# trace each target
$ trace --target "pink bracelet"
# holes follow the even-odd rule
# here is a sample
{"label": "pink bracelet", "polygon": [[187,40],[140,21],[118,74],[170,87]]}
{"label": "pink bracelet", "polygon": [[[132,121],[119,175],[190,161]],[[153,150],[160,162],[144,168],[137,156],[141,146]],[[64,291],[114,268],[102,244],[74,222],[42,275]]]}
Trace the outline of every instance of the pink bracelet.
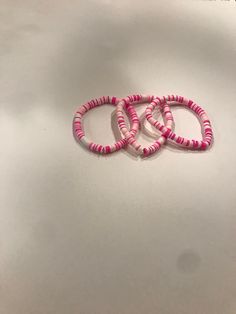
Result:
{"label": "pink bracelet", "polygon": [[[153,144],[148,147],[142,148],[140,144],[136,140],[132,132],[128,131],[125,121],[124,116],[124,107],[133,103],[139,103],[152,102],[156,96],[148,95],[133,95],[125,98],[120,101],[117,105],[116,109],[118,125],[121,132],[124,136],[129,144],[141,155],[145,156],[145,157],[150,155],[159,150],[166,140],[166,136],[161,131],[162,135]],[[165,126],[167,130],[171,131],[173,126],[173,117],[168,104],[166,102],[162,108],[163,110],[164,120],[166,124]]]}
{"label": "pink bracelet", "polygon": [[[196,150],[205,150],[212,144],[213,134],[210,121],[205,111],[199,106],[191,100],[188,99],[181,96],[173,95],[168,95],[167,97],[155,98],[150,105],[147,106],[146,111],[146,117],[149,122],[155,127],[162,132],[165,137],[169,140],[173,141],[179,146]],[[203,131],[203,139],[199,141],[200,140],[191,140],[177,135],[164,125],[154,119],[152,113],[154,109],[157,105],[162,106],[168,102],[166,101],[172,102],[176,102],[182,105],[186,106],[196,113],[202,123]]]}
{"label": "pink bracelet", "polygon": [[[94,152],[102,154],[106,154],[114,152],[119,150],[124,147],[127,143],[126,139],[122,139],[111,145],[104,146],[99,144],[95,144],[86,138],[82,126],[82,118],[86,112],[98,106],[105,104],[111,104],[116,106],[121,99],[114,97],[107,96],[103,96],[103,97],[96,99],[90,101],[81,106],[75,114],[73,122],[73,129],[74,135],[85,147]],[[125,108],[131,120],[131,128],[130,133],[133,136],[135,136],[139,128],[139,120],[136,111],[132,105],[126,105]]]}

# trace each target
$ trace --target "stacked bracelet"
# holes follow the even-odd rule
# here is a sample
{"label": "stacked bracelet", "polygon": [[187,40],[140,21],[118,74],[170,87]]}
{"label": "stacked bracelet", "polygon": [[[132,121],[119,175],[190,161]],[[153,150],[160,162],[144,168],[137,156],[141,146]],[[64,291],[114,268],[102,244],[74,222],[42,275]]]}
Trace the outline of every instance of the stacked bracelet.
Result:
{"label": "stacked bracelet", "polygon": [[[172,142],[179,147],[195,150],[206,150],[211,146],[213,139],[213,133],[210,121],[205,111],[198,105],[191,100],[181,96],[175,95],[171,95],[160,97],[149,95],[132,95],[122,99],[114,97],[106,96],[92,100],[82,105],[74,115],[73,126],[73,130],[75,138],[82,143],[85,147],[93,152],[101,154],[108,154],[119,150],[129,144],[134,148],[138,155],[141,155],[145,157],[151,155],[159,150],[167,140]],[[116,106],[116,110],[117,122],[122,138],[113,144],[104,146],[99,144],[97,144],[86,138],[83,128],[83,117],[89,110],[105,104],[111,104]],[[197,115],[201,123],[202,129],[202,140],[189,139],[176,135],[173,130],[174,126],[174,121],[170,106],[173,103],[187,107]],[[147,121],[160,132],[160,136],[152,144],[147,147],[142,147],[135,138],[140,126],[140,122],[135,109],[134,104],[148,103],[145,112]],[[160,122],[153,117],[153,112],[157,107],[160,108],[163,118],[164,124]],[[125,112],[126,112],[130,121],[130,129],[127,125],[125,119]]]}

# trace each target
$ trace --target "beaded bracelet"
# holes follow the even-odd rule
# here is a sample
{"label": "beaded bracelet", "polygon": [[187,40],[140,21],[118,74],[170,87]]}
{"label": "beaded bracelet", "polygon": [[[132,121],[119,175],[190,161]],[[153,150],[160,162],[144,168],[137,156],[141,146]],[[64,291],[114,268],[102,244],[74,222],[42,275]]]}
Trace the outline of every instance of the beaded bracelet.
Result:
{"label": "beaded bracelet", "polygon": [[[132,132],[128,131],[124,118],[124,107],[133,103],[139,103],[152,102],[156,96],[150,95],[133,95],[127,97],[123,99],[118,103],[116,108],[117,118],[118,125],[121,132],[124,136],[129,144],[141,155],[145,156],[145,157],[150,155],[154,153],[160,149],[166,140],[166,136],[164,136],[161,130],[162,135],[152,144],[148,147],[143,148],[136,140]],[[166,102],[162,107],[163,114],[165,123],[167,130],[171,131],[173,127],[173,117],[168,104]]]}
{"label": "beaded bracelet", "polygon": [[[205,111],[199,106],[191,100],[188,99],[181,96],[175,95],[168,95],[167,97],[157,98],[153,99],[152,103],[146,107],[146,117],[149,122],[156,128],[161,131],[166,138],[174,142],[179,146],[196,150],[205,150],[212,144],[213,134],[210,121]],[[199,118],[202,124],[203,132],[203,139],[199,141],[200,140],[194,140],[185,138],[177,135],[164,125],[159,122],[153,118],[152,112],[156,106],[161,106],[167,103],[167,101],[172,102],[177,102],[178,104],[186,106],[194,112]]]}
{"label": "beaded bracelet", "polygon": [[[118,102],[120,102],[119,98],[107,96],[103,96],[103,97],[96,99],[91,100],[80,107],[74,116],[73,124],[73,128],[74,136],[87,148],[93,152],[104,154],[108,154],[119,150],[124,147],[127,143],[126,139],[121,139],[112,145],[108,145],[104,146],[99,144],[96,144],[87,139],[85,136],[82,125],[82,118],[86,112],[96,107],[100,106],[104,104],[111,104],[116,106]],[[125,108],[131,120],[131,128],[130,133],[133,136],[135,136],[139,128],[139,120],[136,111],[132,105],[127,105]]]}

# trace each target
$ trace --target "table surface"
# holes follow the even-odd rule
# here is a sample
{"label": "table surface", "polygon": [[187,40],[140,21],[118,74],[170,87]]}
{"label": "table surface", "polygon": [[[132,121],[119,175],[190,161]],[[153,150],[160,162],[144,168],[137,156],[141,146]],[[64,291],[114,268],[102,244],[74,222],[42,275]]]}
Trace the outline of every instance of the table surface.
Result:
{"label": "table surface", "polygon": [[[26,0],[18,1],[2,0],[0,8],[0,70],[1,99],[0,108],[0,133],[1,147],[0,170],[0,314],[7,314],[191,314],[236,314],[236,170],[235,166],[236,100],[236,3],[232,1],[121,1],[101,0],[77,1]],[[208,113],[213,125],[215,140],[212,149],[203,153],[183,151],[168,145],[158,154],[145,160],[135,157],[131,151],[122,151],[106,157],[97,156],[83,149],[73,138],[71,128],[73,114],[78,106],[92,98],[107,95],[122,97],[133,93],[176,94],[183,95],[199,103]],[[87,136],[95,141],[111,144],[118,135],[113,106],[104,106],[88,113],[84,121]],[[173,107],[177,134],[200,138],[200,127],[195,116],[183,108]],[[145,122],[138,140],[146,145],[156,136]],[[143,117],[144,106],[137,106],[138,113]]]}

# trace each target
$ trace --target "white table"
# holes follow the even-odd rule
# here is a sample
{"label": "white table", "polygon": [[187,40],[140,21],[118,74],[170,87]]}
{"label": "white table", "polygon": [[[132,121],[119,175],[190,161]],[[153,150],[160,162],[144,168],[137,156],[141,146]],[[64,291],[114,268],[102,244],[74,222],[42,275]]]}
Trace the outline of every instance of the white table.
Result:
{"label": "white table", "polygon": [[[0,7],[0,87],[0,139],[1,145],[0,174],[0,314],[211,314],[236,314],[236,186],[235,149],[236,119],[236,5],[235,1],[114,1],[108,0],[72,1],[28,0],[16,1],[2,0]],[[204,107],[213,123],[215,142],[211,150],[203,153],[192,153],[167,146],[158,154],[145,161],[125,151],[106,157],[99,157],[84,150],[73,139],[71,128],[72,118],[77,106],[92,98],[104,95],[125,96],[132,93],[179,94],[191,98]],[[105,106],[85,116],[85,127],[88,137],[103,144],[112,142],[117,131],[113,106]],[[195,117],[184,109],[174,107],[177,133],[191,137],[200,137],[200,127]],[[144,145],[154,140],[142,134],[138,138]],[[145,106],[138,106],[138,111],[141,115]]]}

